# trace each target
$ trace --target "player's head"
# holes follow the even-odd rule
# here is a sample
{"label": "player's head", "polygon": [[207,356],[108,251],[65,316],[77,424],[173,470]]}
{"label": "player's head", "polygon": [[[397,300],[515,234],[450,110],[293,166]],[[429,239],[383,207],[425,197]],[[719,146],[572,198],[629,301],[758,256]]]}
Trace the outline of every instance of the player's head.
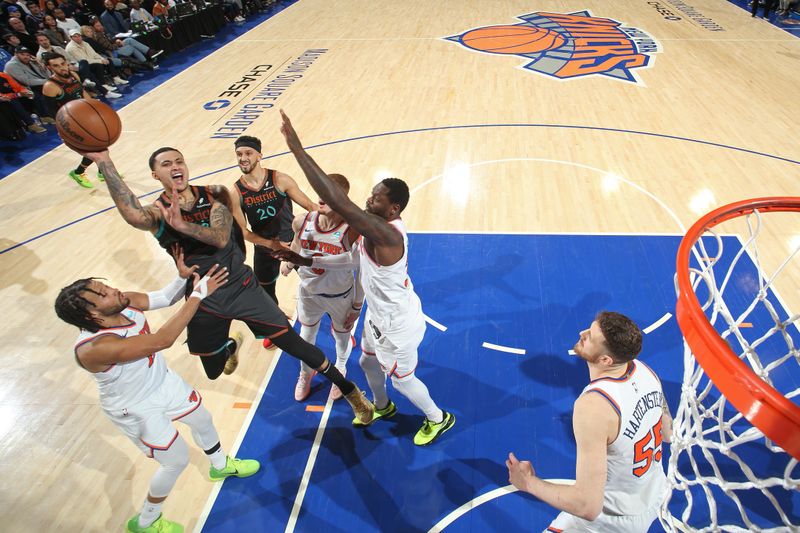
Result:
{"label": "player's head", "polygon": [[[340,174],[329,174],[326,176],[346,193],[344,194],[348,194],[350,189],[350,184],[346,177]],[[325,203],[321,198],[318,201],[319,208],[319,212],[327,216],[334,213],[331,209],[329,205]]]}
{"label": "player's head", "polygon": [[404,181],[398,178],[386,178],[372,188],[372,192],[366,203],[366,212],[382,217],[387,220],[393,220],[398,218],[407,205],[410,197],[408,186]]}
{"label": "player's head", "polygon": [[69,65],[64,56],[56,52],[47,52],[42,55],[42,60],[46,67],[47,67],[56,75],[62,78],[70,78],[70,72]]}
{"label": "player's head", "polygon": [[626,363],[636,358],[642,349],[642,333],[638,326],[629,318],[619,313],[607,311],[601,311],[596,317],[588,329],[581,332],[579,341],[574,347],[575,354],[588,362],[605,366],[609,366]]}
{"label": "player's head", "polygon": [[161,147],[153,152],[150,157],[148,162],[152,172],[152,176],[160,182],[166,191],[171,191],[175,186],[179,192],[184,191],[189,185],[189,171],[182,154],[179,150],[171,147]]}
{"label": "player's head", "polygon": [[244,135],[238,138],[234,143],[237,160],[240,169],[242,173],[247,174],[251,172],[259,166],[261,158],[261,151],[262,147],[261,142],[258,138]]}
{"label": "player's head", "polygon": [[119,290],[109,287],[95,278],[80,279],[61,289],[55,301],[55,312],[64,321],[81,329],[96,332],[102,327],[104,318],[118,314],[130,304],[130,300]]}

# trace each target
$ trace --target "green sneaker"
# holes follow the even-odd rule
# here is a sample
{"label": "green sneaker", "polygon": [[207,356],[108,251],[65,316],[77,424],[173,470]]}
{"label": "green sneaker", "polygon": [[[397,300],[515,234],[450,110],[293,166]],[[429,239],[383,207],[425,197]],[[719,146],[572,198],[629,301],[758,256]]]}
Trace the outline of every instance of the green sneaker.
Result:
{"label": "green sneaker", "polygon": [[390,400],[388,405],[382,409],[377,409],[373,404],[373,417],[370,423],[366,424],[362,423],[356,416],[352,422],[353,427],[361,428],[366,427],[370,425],[377,420],[382,418],[387,419],[393,417],[397,413],[397,409],[395,404]]}
{"label": "green sneaker", "polygon": [[153,522],[150,526],[143,528],[139,526],[139,516],[138,514],[127,522],[126,529],[128,533],[184,533],[184,527],[178,523],[166,520],[163,515],[159,515],[158,519]]}
{"label": "green sneaker", "polygon": [[82,187],[87,188],[93,188],[92,183],[88,179],[85,174],[79,174],[73,170],[68,173],[69,177],[72,179]]}
{"label": "green sneaker", "polygon": [[226,457],[226,465],[224,469],[218,470],[212,466],[210,467],[209,476],[212,481],[216,481],[223,480],[232,476],[243,478],[251,476],[258,472],[260,468],[260,464],[258,461],[249,459],[241,459]]}
{"label": "green sneaker", "polygon": [[[98,171],[96,175],[97,179],[101,182],[105,182],[105,177],[102,171]],[[120,179],[124,180],[124,176],[120,174],[120,176],[119,174]]]}
{"label": "green sneaker", "polygon": [[414,437],[414,444],[418,446],[426,446],[431,444],[452,427],[455,422],[455,417],[453,414],[443,411],[444,415],[442,422],[438,423],[434,423],[426,418],[421,428]]}

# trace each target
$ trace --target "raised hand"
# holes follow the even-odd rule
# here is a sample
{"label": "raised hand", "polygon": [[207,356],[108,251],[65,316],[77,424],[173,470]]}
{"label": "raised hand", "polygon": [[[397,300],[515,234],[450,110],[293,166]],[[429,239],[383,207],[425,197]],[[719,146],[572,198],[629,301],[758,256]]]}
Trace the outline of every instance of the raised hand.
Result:
{"label": "raised hand", "polygon": [[302,150],[302,145],[300,140],[290,121],[289,117],[281,109],[280,113],[282,118],[281,133],[283,134],[288,146],[291,151],[295,151]]}
{"label": "raised hand", "polygon": [[197,272],[193,273],[194,281],[193,291],[191,296],[202,299],[207,297],[214,293],[220,286],[226,283],[229,273],[226,267],[220,267],[216,263],[206,274],[201,280]]}
{"label": "raised hand", "polygon": [[505,463],[508,469],[509,475],[509,482],[517,488],[517,489],[529,492],[528,486],[535,476],[535,471],[529,461],[519,461],[513,453],[509,453],[508,458]]}
{"label": "raised hand", "polygon": [[177,269],[181,278],[188,279],[199,267],[196,265],[189,267],[184,263],[184,252],[182,247],[177,242],[171,246],[170,251],[175,261]]}
{"label": "raised hand", "polygon": [[186,225],[186,223],[183,219],[180,210],[179,202],[180,200],[177,188],[173,187],[171,195],[171,204],[169,207],[165,207],[162,202],[157,201],[156,204],[162,215],[164,221],[177,231],[181,231],[182,227]]}

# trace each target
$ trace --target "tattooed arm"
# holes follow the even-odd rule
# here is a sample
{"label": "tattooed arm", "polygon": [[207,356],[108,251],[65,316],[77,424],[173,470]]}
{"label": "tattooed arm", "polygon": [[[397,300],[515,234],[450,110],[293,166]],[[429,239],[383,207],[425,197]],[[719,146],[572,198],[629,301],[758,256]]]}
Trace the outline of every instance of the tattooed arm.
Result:
{"label": "tattooed arm", "polygon": [[226,246],[230,238],[233,218],[227,207],[220,201],[213,203],[210,214],[209,227],[185,221],[181,214],[179,205],[180,199],[177,190],[173,188],[171,205],[167,208],[160,202],[156,203],[164,220],[176,231],[217,248],[222,248]]}
{"label": "tattooed arm", "polygon": [[95,162],[105,178],[105,182],[118,210],[126,222],[135,228],[147,231],[155,231],[159,224],[160,214],[157,208],[152,205],[143,207],[136,196],[124,182],[115,167],[107,151],[93,153],[82,154]]}

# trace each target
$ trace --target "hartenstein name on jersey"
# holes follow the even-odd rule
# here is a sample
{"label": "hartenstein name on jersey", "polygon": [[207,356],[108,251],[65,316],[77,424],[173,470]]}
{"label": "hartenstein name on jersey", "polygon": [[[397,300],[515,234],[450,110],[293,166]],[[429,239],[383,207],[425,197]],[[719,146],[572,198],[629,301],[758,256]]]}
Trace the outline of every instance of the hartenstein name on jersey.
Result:
{"label": "hartenstein name on jersey", "polygon": [[342,246],[325,242],[311,240],[301,239],[301,249],[317,252],[329,255],[337,255],[344,252]]}
{"label": "hartenstein name on jersey", "polygon": [[270,190],[261,194],[250,196],[244,196],[244,202],[246,206],[255,205],[268,202],[276,198],[277,198],[277,194],[274,190]]}
{"label": "hartenstein name on jersey", "polygon": [[634,438],[638,430],[645,415],[651,410],[656,408],[661,409],[663,402],[663,394],[659,391],[653,391],[642,396],[638,401],[633,411],[633,418],[628,421],[626,428],[623,432],[623,435],[630,439]]}

